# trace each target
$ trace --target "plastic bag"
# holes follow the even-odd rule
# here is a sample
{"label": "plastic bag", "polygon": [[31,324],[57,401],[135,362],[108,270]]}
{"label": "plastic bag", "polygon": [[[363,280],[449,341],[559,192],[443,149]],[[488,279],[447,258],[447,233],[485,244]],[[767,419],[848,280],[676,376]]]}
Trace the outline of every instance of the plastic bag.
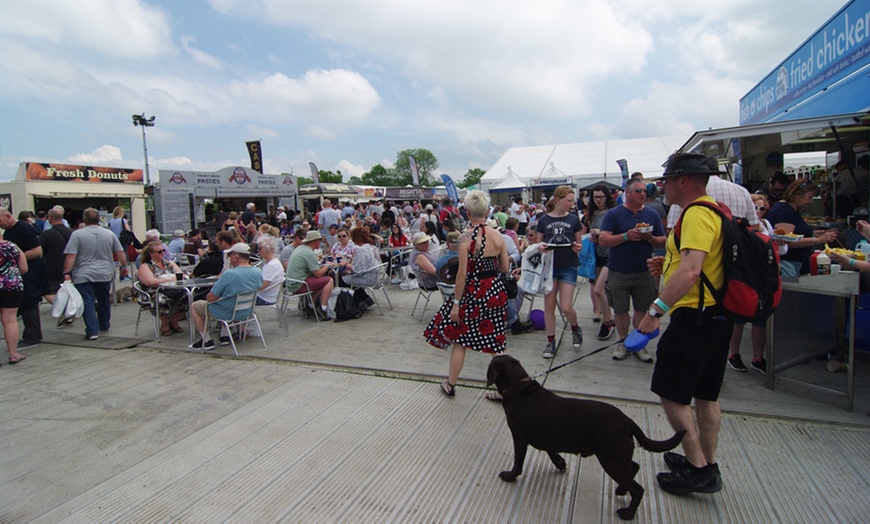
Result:
{"label": "plastic bag", "polygon": [[61,287],[68,284],[68,290],[69,298],[65,310],[65,316],[68,318],[72,317],[77,318],[82,317],[84,310],[84,304],[83,299],[73,283],[70,281],[65,281]]}
{"label": "plastic bag", "polygon": [[71,282],[65,281],[61,285],[54,299],[51,310],[51,315],[55,318],[60,318],[65,316],[65,312],[70,295],[69,292],[69,287],[72,285]]}
{"label": "plastic bag", "polygon": [[552,290],[553,286],[552,272],[553,270],[553,251],[542,252],[535,248],[530,247],[523,254],[521,267],[522,271],[521,277],[518,285],[525,293],[535,295],[546,295]]}
{"label": "plastic bag", "polygon": [[61,285],[52,304],[51,315],[56,318],[66,317],[68,318],[73,317],[77,318],[83,316],[84,306],[83,300],[72,281],[64,281]]}
{"label": "plastic bag", "polygon": [[578,256],[580,263],[578,270],[578,276],[585,278],[589,280],[594,280],[596,276],[596,259],[595,252],[596,245],[592,242],[590,238],[587,237],[582,240],[582,249],[579,253]]}

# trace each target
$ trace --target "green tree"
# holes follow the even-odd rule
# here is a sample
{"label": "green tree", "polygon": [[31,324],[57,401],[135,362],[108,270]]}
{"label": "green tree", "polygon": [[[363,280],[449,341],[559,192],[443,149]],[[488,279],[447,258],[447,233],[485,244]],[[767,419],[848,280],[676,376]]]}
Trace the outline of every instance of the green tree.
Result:
{"label": "green tree", "polygon": [[343,175],[339,169],[335,174],[331,171],[325,170],[319,170],[319,178],[321,183],[343,183]]}
{"label": "green tree", "polygon": [[408,185],[413,183],[412,173],[411,175],[409,156],[413,156],[416,162],[418,170],[420,185],[428,187],[433,187],[439,185],[438,178],[434,175],[439,165],[437,159],[433,153],[426,149],[407,149],[397,153],[397,159],[393,169],[396,185],[403,186]]}
{"label": "green tree", "polygon": [[364,181],[358,176],[353,176],[349,179],[348,183],[352,185],[366,185]]}
{"label": "green tree", "polygon": [[479,184],[481,178],[486,172],[485,170],[478,168],[468,170],[463,180],[457,184],[458,187],[463,188],[467,188],[473,185]]}
{"label": "green tree", "polygon": [[374,186],[392,186],[397,185],[392,172],[378,163],[377,165],[373,166],[370,171],[363,174],[361,178],[362,184]]}
{"label": "green tree", "polygon": [[301,186],[310,184],[314,183],[312,179],[308,177],[304,176],[298,176],[297,178],[297,182],[298,186]]}

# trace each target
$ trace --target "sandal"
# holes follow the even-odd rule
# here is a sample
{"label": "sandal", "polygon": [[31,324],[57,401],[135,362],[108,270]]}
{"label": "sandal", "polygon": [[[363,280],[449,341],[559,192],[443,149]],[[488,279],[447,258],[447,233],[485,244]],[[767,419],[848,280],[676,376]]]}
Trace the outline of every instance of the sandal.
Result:
{"label": "sandal", "polygon": [[165,329],[167,330],[162,330],[161,333],[162,336],[167,337],[171,336],[173,334],[173,330],[169,329]]}
{"label": "sandal", "polygon": [[485,393],[485,398],[488,400],[492,401],[499,402],[503,401],[503,396],[499,393],[496,391],[489,391]]}
{"label": "sandal", "polygon": [[17,356],[10,357],[9,360],[9,364],[16,364],[26,359],[26,355],[22,354],[18,354]]}
{"label": "sandal", "polygon": [[183,332],[183,328],[178,325],[174,326],[171,326],[170,328],[173,333],[181,333]]}
{"label": "sandal", "polygon": [[448,397],[454,397],[455,393],[455,385],[448,382],[450,381],[445,381],[440,384],[441,392]]}

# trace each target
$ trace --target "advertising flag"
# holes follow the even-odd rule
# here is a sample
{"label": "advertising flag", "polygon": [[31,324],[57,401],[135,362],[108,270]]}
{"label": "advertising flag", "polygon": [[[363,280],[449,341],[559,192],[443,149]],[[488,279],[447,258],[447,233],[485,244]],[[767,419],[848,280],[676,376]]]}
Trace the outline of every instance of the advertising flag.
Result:
{"label": "advertising flag", "polygon": [[409,155],[408,160],[409,158],[409,163],[412,176],[412,182],[415,187],[420,185],[419,179],[419,175],[417,165],[414,157]]}
{"label": "advertising flag", "polygon": [[626,183],[628,179],[629,175],[627,160],[622,159],[615,160],[619,166],[621,171],[622,183],[622,187],[625,188]]}
{"label": "advertising flag", "polygon": [[251,162],[251,169],[261,173],[263,172],[262,167],[261,144],[259,140],[255,141],[250,141],[246,142],[246,144],[249,154]]}
{"label": "advertising flag", "polygon": [[319,184],[319,173],[318,169],[314,163],[313,162],[309,162],[309,166],[311,171],[313,181],[315,184]]}
{"label": "advertising flag", "polygon": [[447,193],[452,202],[455,203],[459,201],[457,189],[455,184],[453,180],[450,176],[446,174],[442,174],[441,177],[444,182]]}

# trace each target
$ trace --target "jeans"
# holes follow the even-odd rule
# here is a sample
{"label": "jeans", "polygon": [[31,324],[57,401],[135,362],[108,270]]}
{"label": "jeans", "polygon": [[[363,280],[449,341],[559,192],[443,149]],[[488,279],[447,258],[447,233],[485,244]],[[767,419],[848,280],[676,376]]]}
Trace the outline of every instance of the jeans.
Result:
{"label": "jeans", "polygon": [[518,289],[517,297],[508,300],[507,305],[505,326],[509,327],[519,320],[518,315],[523,303],[525,293],[522,289]]}
{"label": "jeans", "polygon": [[108,331],[110,327],[111,306],[110,295],[111,282],[85,282],[76,284],[75,285],[82,297],[84,305],[84,311],[83,316],[85,324],[85,333],[88,337],[97,335],[101,331]]}

